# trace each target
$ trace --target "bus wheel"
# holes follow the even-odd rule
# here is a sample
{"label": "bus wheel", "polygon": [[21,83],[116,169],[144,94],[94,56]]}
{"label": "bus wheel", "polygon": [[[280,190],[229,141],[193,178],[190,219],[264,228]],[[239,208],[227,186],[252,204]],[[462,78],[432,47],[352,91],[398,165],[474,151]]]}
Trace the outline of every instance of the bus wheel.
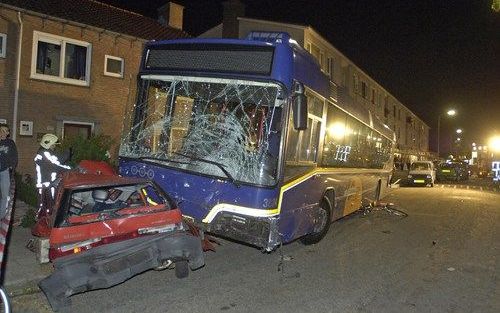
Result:
{"label": "bus wheel", "polygon": [[323,239],[327,233],[330,227],[331,223],[331,211],[330,206],[325,199],[320,203],[319,214],[320,218],[318,221],[318,225],[315,225],[315,231],[311,233],[304,236],[300,239],[303,244],[308,245],[317,243]]}

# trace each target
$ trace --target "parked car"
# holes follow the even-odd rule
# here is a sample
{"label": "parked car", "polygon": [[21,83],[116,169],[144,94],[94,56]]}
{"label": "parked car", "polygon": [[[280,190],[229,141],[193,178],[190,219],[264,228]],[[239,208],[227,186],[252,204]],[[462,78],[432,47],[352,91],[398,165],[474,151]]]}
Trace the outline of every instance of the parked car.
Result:
{"label": "parked car", "polygon": [[436,172],[436,177],[437,181],[456,181],[465,180],[469,179],[469,170],[467,164],[460,162],[450,162],[446,163],[441,163]]}
{"label": "parked car", "polygon": [[416,161],[411,164],[409,169],[407,181],[408,185],[419,186],[428,186],[433,187],[435,182],[435,171],[433,162],[429,161]]}
{"label": "parked car", "polygon": [[162,269],[175,266],[176,276],[182,278],[188,276],[189,268],[193,270],[204,266],[204,258],[200,238],[191,235],[182,219],[181,212],[164,192],[153,182],[145,179],[127,178],[111,175],[90,174],[73,171],[63,173],[59,182],[54,206],[43,219],[39,219],[34,229],[34,233],[42,237],[39,253],[41,259],[53,262],[54,272],[39,283],[54,311],[70,304],[69,296],[90,290],[111,287],[149,269]]}

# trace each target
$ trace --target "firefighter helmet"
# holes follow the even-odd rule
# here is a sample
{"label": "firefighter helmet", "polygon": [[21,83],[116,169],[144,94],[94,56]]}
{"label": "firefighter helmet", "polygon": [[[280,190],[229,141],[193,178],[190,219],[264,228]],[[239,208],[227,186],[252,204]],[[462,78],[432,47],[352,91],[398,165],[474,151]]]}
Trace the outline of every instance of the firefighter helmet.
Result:
{"label": "firefighter helmet", "polygon": [[41,146],[46,149],[49,149],[57,143],[58,139],[58,138],[56,135],[49,133],[43,136],[40,143]]}

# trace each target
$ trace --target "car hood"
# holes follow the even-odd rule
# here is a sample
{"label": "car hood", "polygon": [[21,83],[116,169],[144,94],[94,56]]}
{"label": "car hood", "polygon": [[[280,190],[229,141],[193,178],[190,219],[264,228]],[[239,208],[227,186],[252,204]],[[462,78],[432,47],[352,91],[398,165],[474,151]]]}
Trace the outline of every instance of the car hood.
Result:
{"label": "car hood", "polygon": [[430,170],[414,170],[409,172],[410,175],[431,175],[434,173]]}

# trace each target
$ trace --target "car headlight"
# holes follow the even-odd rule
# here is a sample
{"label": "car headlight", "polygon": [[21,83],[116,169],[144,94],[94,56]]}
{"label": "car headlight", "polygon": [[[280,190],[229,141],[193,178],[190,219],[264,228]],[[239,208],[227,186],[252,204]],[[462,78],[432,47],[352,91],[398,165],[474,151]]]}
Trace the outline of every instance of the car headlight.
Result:
{"label": "car headlight", "polygon": [[408,175],[408,178],[412,178],[412,175]]}

